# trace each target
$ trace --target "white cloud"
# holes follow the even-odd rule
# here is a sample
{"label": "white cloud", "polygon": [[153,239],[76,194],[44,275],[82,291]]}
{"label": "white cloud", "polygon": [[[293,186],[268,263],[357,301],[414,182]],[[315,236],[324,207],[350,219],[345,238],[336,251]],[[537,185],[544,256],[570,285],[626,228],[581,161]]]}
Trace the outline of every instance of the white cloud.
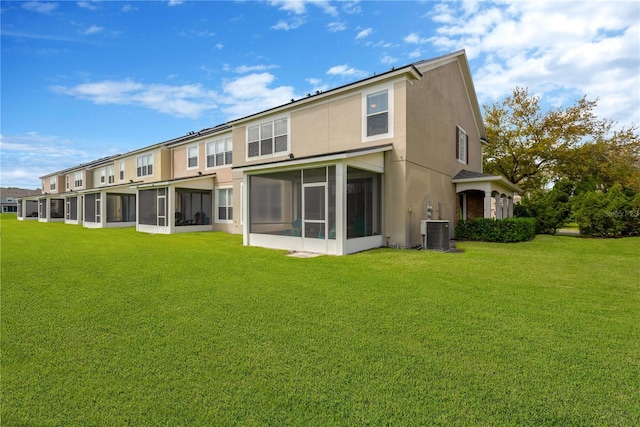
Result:
{"label": "white cloud", "polygon": [[304,80],[307,81],[311,86],[312,87],[311,92],[315,92],[319,91],[322,92],[327,90],[330,88],[328,84],[324,83],[321,79],[315,78],[308,78]]}
{"label": "white cloud", "polygon": [[183,2],[183,0],[169,0],[168,3],[168,4],[170,7],[173,6],[181,5]]}
{"label": "white cloud", "polygon": [[276,24],[271,27],[271,29],[288,31],[293,29],[297,29],[305,23],[305,18],[294,16],[289,22],[281,20]]}
{"label": "white cloud", "polygon": [[389,65],[394,64],[398,62],[398,58],[390,56],[391,55],[385,55],[380,59],[380,63],[383,64],[387,64]]}
{"label": "white cloud", "polygon": [[402,39],[405,43],[414,44],[424,44],[430,41],[428,40],[430,39],[420,37],[419,33],[413,32],[415,33],[411,33]]}
{"label": "white cloud", "polygon": [[364,77],[368,75],[365,71],[359,70],[349,66],[348,64],[342,64],[344,65],[339,65],[331,67],[326,73],[328,75],[347,76],[360,77]]}
{"label": "white cloud", "polygon": [[96,25],[92,25],[83,31],[81,33],[85,35],[89,35],[99,33],[103,31],[104,29],[105,28]]}
{"label": "white cloud", "polygon": [[[215,111],[221,111],[230,119],[254,113],[286,103],[301,97],[291,86],[272,86],[276,76],[267,72],[258,73],[254,72],[234,79],[222,80],[222,92],[207,89],[199,84],[183,85],[149,84],[137,82],[131,79],[102,81],[91,83],[85,83],[74,86],[50,86],[52,92],[101,105],[107,104],[139,107],[152,110],[175,117],[195,119]],[[237,68],[244,72],[274,68],[275,66],[242,66]]]}
{"label": "white cloud", "polygon": [[130,4],[127,4],[123,6],[122,9],[123,12],[130,12],[138,10],[139,9]]}
{"label": "white cloud", "polygon": [[353,1],[344,1],[341,3],[343,12],[347,13],[348,14],[357,14],[361,13],[360,0],[355,0]]}
{"label": "white cloud", "polygon": [[347,27],[346,23],[342,22],[332,22],[327,25],[327,28],[329,32],[338,32],[343,31],[347,29]]}
{"label": "white cloud", "polygon": [[366,28],[358,33],[355,38],[355,40],[358,40],[367,38],[373,31],[373,29],[371,28]]}
{"label": "white cloud", "polygon": [[[585,94],[591,99],[599,98],[597,115],[619,121],[623,124],[637,123],[640,115],[640,5],[636,2],[515,2],[507,3],[467,2],[462,4],[442,3],[434,9],[431,19],[438,25],[435,36],[428,38],[428,43],[445,52],[465,48],[474,69],[475,85],[483,104],[508,95],[515,86],[529,87],[531,93],[539,93],[543,99],[554,99],[556,103],[564,100],[568,105]],[[405,38],[406,43],[419,43],[425,40],[415,32]]]}
{"label": "white cloud", "polygon": [[288,86],[270,87],[276,77],[269,72],[251,74],[223,82],[223,91],[226,96],[220,101],[226,105],[221,109],[230,117],[237,118],[248,115],[284,104],[288,102],[292,99],[297,99],[302,96],[296,93],[292,86]]}
{"label": "white cloud", "polygon": [[[268,4],[287,12],[291,15],[287,20],[283,19],[280,20],[270,29],[287,31],[296,29],[307,23],[307,5],[311,4],[320,8],[326,13],[332,16],[338,16],[337,10],[328,0],[269,0]],[[342,30],[339,23],[333,23],[328,25],[329,31],[335,32]]]}
{"label": "white cloud", "polygon": [[221,50],[225,47],[224,46],[222,43],[217,43],[215,46],[216,49]]}
{"label": "white cloud", "polygon": [[269,3],[271,5],[277,7],[282,10],[296,14],[302,14],[306,12],[305,1],[297,0],[270,0]]}
{"label": "white cloud", "polygon": [[198,118],[206,111],[217,108],[217,93],[206,89],[198,84],[191,85],[173,86],[158,84],[144,84],[129,79],[121,81],[104,81],[93,83],[86,83],[71,87],[59,86],[49,87],[54,93],[66,95],[100,104],[134,105],[151,109],[159,112],[177,117]]}
{"label": "white cloud", "polygon": [[298,15],[306,14],[306,5],[311,4],[321,8],[326,13],[333,16],[337,16],[338,14],[337,9],[327,0],[270,0],[268,3],[272,6],[278,7],[281,10]]}
{"label": "white cloud", "polygon": [[98,9],[97,4],[97,2],[93,1],[79,1],[76,3],[78,7],[90,10],[96,10]]}
{"label": "white cloud", "polygon": [[26,10],[44,14],[48,14],[54,11],[59,5],[58,3],[54,2],[27,1],[29,2],[24,2],[21,6]]}
{"label": "white cloud", "polygon": [[42,135],[35,132],[30,132],[20,135],[0,135],[0,150],[3,161],[0,173],[0,182],[2,186],[9,186],[33,189],[41,187],[41,183],[38,177],[76,164],[90,161],[96,158],[93,154],[78,148],[79,144],[75,141],[56,136]]}
{"label": "white cloud", "polygon": [[252,66],[242,65],[235,68],[234,71],[238,73],[243,74],[251,72],[262,71],[266,71],[272,69],[279,68],[277,67],[279,66],[271,64],[273,65],[256,65]]}

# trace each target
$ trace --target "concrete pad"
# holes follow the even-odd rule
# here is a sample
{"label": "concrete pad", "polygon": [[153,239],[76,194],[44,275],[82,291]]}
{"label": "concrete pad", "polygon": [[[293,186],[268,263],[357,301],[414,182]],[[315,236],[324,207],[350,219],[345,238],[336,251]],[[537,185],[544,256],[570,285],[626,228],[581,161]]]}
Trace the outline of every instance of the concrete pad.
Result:
{"label": "concrete pad", "polygon": [[287,253],[287,256],[299,258],[312,258],[320,256],[322,254],[307,252],[300,252],[295,251]]}

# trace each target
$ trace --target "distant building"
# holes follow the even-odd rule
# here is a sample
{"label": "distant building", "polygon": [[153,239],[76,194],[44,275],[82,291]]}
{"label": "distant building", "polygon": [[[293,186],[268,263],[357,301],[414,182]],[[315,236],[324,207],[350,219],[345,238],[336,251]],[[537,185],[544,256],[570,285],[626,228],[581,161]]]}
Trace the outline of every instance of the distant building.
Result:
{"label": "distant building", "polygon": [[[40,189],[31,190],[27,189],[23,189],[12,187],[8,188],[0,188],[0,205],[2,213],[16,213],[18,210],[18,205],[17,203],[19,198],[27,197],[42,194]],[[36,215],[37,217],[37,210]]]}

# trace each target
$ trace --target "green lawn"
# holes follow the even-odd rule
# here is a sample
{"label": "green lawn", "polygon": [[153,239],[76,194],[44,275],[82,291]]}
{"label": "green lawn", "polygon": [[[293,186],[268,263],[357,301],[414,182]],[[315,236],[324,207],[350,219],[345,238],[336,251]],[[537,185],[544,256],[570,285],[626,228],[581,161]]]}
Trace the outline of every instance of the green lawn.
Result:
{"label": "green lawn", "polygon": [[463,254],[381,249],[343,257],[292,258],[279,251],[242,247],[240,236],[215,233],[148,235],[129,229],[92,230],[72,225],[19,222],[9,216],[1,216],[1,426],[48,426],[375,425],[501,426],[506,425],[640,426],[640,238],[605,240],[540,235],[532,242],[513,244],[459,243]]}

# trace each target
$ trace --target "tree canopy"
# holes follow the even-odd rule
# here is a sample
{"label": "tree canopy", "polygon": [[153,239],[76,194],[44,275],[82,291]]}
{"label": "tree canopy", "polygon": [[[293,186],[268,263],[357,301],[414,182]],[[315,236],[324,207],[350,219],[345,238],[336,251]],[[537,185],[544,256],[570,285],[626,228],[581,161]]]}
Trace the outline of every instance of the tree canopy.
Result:
{"label": "tree canopy", "polygon": [[640,192],[640,139],[637,125],[615,129],[616,122],[596,117],[597,100],[589,100],[584,96],[569,107],[543,111],[539,97],[529,94],[528,89],[516,87],[510,96],[503,100],[484,107],[488,143],[484,146],[484,172],[502,175],[528,192],[543,188],[549,184],[565,178],[577,183],[587,181],[597,188],[605,191],[616,183]]}

